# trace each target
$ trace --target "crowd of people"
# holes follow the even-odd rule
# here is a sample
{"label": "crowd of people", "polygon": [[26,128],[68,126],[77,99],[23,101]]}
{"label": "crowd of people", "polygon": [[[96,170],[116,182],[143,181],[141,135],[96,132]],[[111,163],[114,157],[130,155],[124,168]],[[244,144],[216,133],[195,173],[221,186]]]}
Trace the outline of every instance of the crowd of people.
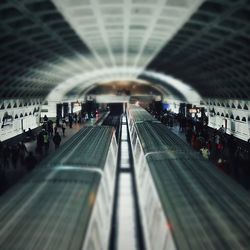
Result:
{"label": "crowd of people", "polygon": [[10,145],[9,143],[1,142],[0,140],[0,193],[6,189],[12,182],[15,182],[15,179],[19,176],[26,172],[28,172],[35,168],[35,167],[37,163],[37,158],[33,152],[32,151],[28,151],[26,146],[24,142],[22,141],[19,142],[15,144]]}
{"label": "crowd of people", "polygon": [[[70,129],[74,123],[82,123],[82,121],[86,119],[80,115],[76,114],[69,114],[68,118],[57,118],[55,122],[49,119],[46,115],[42,118],[41,122],[42,124],[40,130],[36,134],[29,128],[26,132],[24,129],[21,141],[15,144],[8,142],[0,142],[0,169],[1,173],[5,172],[10,169],[15,169],[21,166],[25,166],[28,171],[34,168],[38,160],[42,159],[42,157],[48,153],[50,147],[51,141],[54,145],[55,149],[59,148],[62,138],[66,136],[66,129],[68,124]],[[29,152],[26,147],[25,143],[30,142],[36,140],[36,145],[35,152]]]}
{"label": "crowd of people", "polygon": [[177,126],[180,133],[184,134],[187,142],[196,151],[201,153],[203,157],[213,162],[221,170],[242,184],[246,189],[250,189],[250,139],[246,142],[240,140],[233,135],[227,134],[224,126],[222,125],[218,130],[208,127],[208,119],[196,119],[179,114],[175,114],[168,111],[156,112],[153,110],[149,111],[158,119],[167,126],[172,127]]}
{"label": "crowd of people", "polygon": [[[22,134],[17,137],[21,140],[19,142],[15,143],[18,139],[11,140],[2,142],[0,140],[0,194],[19,179],[24,174],[30,171],[36,167],[37,163],[41,161],[51,150],[52,146],[56,151],[59,148],[63,137],[66,137],[68,127],[70,130],[73,126],[73,124],[80,124],[96,116],[92,113],[89,114],[85,113],[73,114],[68,114],[67,117],[61,118],[57,117],[55,122],[49,119],[46,115],[41,118],[41,127],[34,130],[29,129],[26,131],[24,130]],[[33,145],[32,147],[28,146],[30,142],[35,144],[35,148]]]}
{"label": "crowd of people", "polygon": [[32,152],[28,152],[28,151],[24,143],[25,142],[20,142],[11,146],[7,144],[0,141],[0,167],[1,171],[4,171],[11,168],[15,169],[20,165],[26,165],[28,170],[31,169],[35,165],[31,164],[24,164],[27,163],[31,163],[30,159],[33,155]]}
{"label": "crowd of people", "polygon": [[[62,120],[58,123],[54,123],[45,116],[42,121],[42,125],[40,129],[36,130],[36,133],[30,129],[23,131],[23,133],[20,137],[19,135],[20,141],[16,143],[12,140],[5,142],[0,142],[0,193],[11,183],[6,183],[10,176],[17,176],[21,177],[24,173],[28,172],[34,169],[39,161],[43,159],[49,151],[50,146],[53,142],[55,150],[59,148],[63,136],[65,136],[65,132],[67,124],[65,120]],[[28,142],[35,142],[35,147],[29,150],[27,148]],[[72,128],[72,123],[70,127]]]}
{"label": "crowd of people", "polygon": [[46,115],[45,114],[42,124],[41,129],[36,135],[36,136],[33,135],[29,137],[32,137],[35,141],[36,139],[36,146],[35,151],[39,158],[41,158],[45,153],[45,156],[48,152],[50,147],[51,141],[53,142],[55,150],[59,147],[61,142],[62,136],[65,137],[66,123],[67,122],[63,121],[59,124],[55,123],[53,123],[53,121],[48,119]]}

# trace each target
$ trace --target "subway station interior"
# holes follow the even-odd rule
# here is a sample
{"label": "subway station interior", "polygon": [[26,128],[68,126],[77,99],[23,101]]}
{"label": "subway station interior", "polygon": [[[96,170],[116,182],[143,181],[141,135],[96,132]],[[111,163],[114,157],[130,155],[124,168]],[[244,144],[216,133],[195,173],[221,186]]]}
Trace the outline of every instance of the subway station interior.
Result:
{"label": "subway station interior", "polygon": [[0,250],[196,250],[248,250],[250,243],[250,0],[0,0]]}

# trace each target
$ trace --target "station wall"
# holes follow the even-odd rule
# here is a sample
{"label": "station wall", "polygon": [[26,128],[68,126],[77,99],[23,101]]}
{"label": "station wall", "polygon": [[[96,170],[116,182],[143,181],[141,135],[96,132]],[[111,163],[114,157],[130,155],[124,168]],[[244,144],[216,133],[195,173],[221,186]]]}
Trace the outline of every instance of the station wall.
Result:
{"label": "station wall", "polygon": [[28,100],[22,99],[9,99],[0,101],[0,140],[3,141],[20,134],[23,133],[23,130],[28,130],[28,127],[32,129],[38,127],[40,122],[40,114],[41,100],[37,99]]}

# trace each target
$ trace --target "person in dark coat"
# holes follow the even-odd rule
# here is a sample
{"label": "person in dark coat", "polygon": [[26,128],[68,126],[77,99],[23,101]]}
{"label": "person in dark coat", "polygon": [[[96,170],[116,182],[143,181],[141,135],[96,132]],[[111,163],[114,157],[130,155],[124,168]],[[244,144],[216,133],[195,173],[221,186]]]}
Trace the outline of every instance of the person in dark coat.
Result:
{"label": "person in dark coat", "polygon": [[3,164],[4,168],[9,168],[10,166],[9,160],[11,155],[11,150],[9,146],[8,145],[4,145],[3,150]]}
{"label": "person in dark coat", "polygon": [[62,130],[63,137],[64,135],[65,137],[65,132],[66,126],[64,121],[61,126]]}
{"label": "person in dark coat", "polygon": [[24,160],[27,153],[28,155],[28,151],[24,143],[25,142],[19,142],[18,146],[19,148],[19,155],[21,164],[25,163],[24,162]]}
{"label": "person in dark coat", "polygon": [[56,125],[55,124],[54,130],[54,134],[58,133],[57,132],[57,130],[58,126]]}
{"label": "person in dark coat", "polygon": [[61,141],[61,137],[57,131],[53,138],[54,146],[55,144],[55,149],[57,149],[60,145]]}
{"label": "person in dark coat", "polygon": [[46,130],[44,134],[43,133],[43,137],[44,143],[45,153],[48,153],[50,142],[49,134]]}
{"label": "person in dark coat", "polygon": [[35,156],[34,156],[32,152],[29,152],[29,154],[25,159],[25,163],[27,171],[30,171],[34,169],[37,162],[37,160]]}
{"label": "person in dark coat", "polygon": [[16,169],[19,157],[19,147],[16,145],[15,145],[11,147],[11,159],[13,168]]}
{"label": "person in dark coat", "polygon": [[49,136],[53,136],[53,122],[54,121],[50,120],[48,122],[48,130]]}
{"label": "person in dark coat", "polygon": [[192,137],[192,133],[193,133],[191,128],[189,126],[186,132],[186,139],[189,144],[191,144]]}
{"label": "person in dark coat", "polygon": [[38,153],[41,155],[43,154],[43,148],[44,142],[43,135],[43,131],[41,131],[37,136],[37,150],[36,148],[37,152]]}
{"label": "person in dark coat", "polygon": [[73,120],[73,119],[72,115],[69,115],[69,127],[72,128]]}

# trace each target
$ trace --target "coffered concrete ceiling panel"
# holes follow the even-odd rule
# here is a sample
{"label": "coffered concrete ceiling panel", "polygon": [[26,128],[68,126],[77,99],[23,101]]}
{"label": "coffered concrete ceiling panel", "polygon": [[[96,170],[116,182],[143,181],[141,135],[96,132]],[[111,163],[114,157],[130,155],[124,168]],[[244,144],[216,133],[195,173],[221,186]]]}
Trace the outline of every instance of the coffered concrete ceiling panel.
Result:
{"label": "coffered concrete ceiling panel", "polygon": [[[1,87],[0,98],[27,97],[35,97],[44,98],[55,89],[69,79],[100,70],[113,72],[121,70],[123,73],[132,68],[136,69],[134,74],[129,73],[129,78],[142,78],[144,70],[153,71],[170,75],[185,82],[205,97],[242,98],[250,98],[249,69],[249,59],[250,29],[249,25],[250,7],[250,2],[246,0],[154,0],[10,0],[0,0],[0,83]],[[79,81],[82,85],[80,89],[84,89],[84,81]]]}
{"label": "coffered concrete ceiling panel", "polygon": [[173,38],[148,65],[148,69],[152,69],[173,75],[187,82],[203,96],[208,97],[240,99],[250,99],[250,79],[249,75],[250,69],[250,1],[244,1],[212,0],[210,1],[205,1]]}

